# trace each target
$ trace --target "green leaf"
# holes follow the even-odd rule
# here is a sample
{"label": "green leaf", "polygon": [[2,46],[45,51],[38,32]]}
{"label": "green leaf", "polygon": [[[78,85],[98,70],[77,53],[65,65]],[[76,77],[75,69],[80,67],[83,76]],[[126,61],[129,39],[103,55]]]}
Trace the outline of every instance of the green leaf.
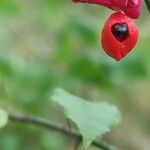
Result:
{"label": "green leaf", "polygon": [[79,130],[83,137],[83,143],[85,147],[88,147],[98,136],[102,137],[101,136],[108,132],[121,121],[121,116],[119,110],[114,106],[106,103],[94,102],[85,101],[85,100],[76,96],[74,96],[65,91],[65,90],[59,88],[55,90],[52,96],[52,100],[63,106],[65,110],[66,116],[74,122],[77,126]]}
{"label": "green leaf", "polygon": [[5,110],[1,109],[0,110],[0,128],[4,127],[6,125],[8,121],[8,114]]}

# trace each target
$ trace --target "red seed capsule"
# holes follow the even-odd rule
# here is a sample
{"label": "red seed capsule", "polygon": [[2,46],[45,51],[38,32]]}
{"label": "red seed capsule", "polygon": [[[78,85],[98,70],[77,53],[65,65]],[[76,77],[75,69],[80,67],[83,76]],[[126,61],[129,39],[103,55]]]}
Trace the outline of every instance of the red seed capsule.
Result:
{"label": "red seed capsule", "polygon": [[108,55],[112,57],[117,61],[121,60],[124,57],[134,48],[137,42],[138,36],[138,30],[134,23],[134,21],[130,18],[124,14],[123,14],[120,12],[116,12],[109,17],[104,26],[102,33],[102,40],[101,38],[102,46],[103,48]]}

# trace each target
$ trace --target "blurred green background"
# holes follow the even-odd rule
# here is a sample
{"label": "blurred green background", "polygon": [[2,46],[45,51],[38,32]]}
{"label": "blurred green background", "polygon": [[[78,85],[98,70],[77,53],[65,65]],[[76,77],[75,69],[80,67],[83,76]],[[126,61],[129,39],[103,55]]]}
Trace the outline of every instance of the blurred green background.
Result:
{"label": "blurred green background", "polygon": [[[100,39],[100,34],[105,21],[112,11],[100,6],[74,4],[69,0],[0,0],[0,105],[9,111],[26,113],[47,118],[47,119],[60,122],[66,126],[66,119],[62,114],[62,110],[54,105],[49,99],[52,90],[58,86],[64,88],[72,93],[84,98],[95,101],[106,101],[116,105],[120,110],[122,114],[122,123],[114,130],[102,139],[117,146],[119,150],[150,150],[150,47],[150,16],[145,6],[143,8],[142,14],[138,21],[136,21],[140,31],[140,35],[138,43],[135,49],[125,58],[121,62],[116,62],[105,54],[101,48]],[[18,125],[10,122],[5,128],[0,131],[0,150],[73,150],[74,146],[74,141],[68,138],[54,132],[48,132],[45,130],[25,125]],[[87,150],[97,150],[97,148],[91,147]],[[80,150],[84,150],[81,145]]]}

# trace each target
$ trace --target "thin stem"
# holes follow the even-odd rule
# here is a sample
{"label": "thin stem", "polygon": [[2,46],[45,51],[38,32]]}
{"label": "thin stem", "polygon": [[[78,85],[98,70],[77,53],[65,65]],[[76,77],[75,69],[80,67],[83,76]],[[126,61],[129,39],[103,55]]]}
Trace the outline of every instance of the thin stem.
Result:
{"label": "thin stem", "polygon": [[150,14],[150,0],[145,0],[145,3]]}
{"label": "thin stem", "polygon": [[[60,133],[70,137],[75,138],[78,140],[82,140],[82,138],[81,134],[74,130],[71,130],[71,131],[60,124],[53,122],[51,122],[45,119],[31,116],[23,115],[19,115],[11,113],[10,115],[9,113],[9,120],[13,122],[16,122],[25,124],[29,124],[37,126],[48,129],[48,130],[52,130]],[[112,146],[109,145],[105,143],[101,142],[94,141],[92,144],[92,145],[102,149],[105,150],[112,150]]]}

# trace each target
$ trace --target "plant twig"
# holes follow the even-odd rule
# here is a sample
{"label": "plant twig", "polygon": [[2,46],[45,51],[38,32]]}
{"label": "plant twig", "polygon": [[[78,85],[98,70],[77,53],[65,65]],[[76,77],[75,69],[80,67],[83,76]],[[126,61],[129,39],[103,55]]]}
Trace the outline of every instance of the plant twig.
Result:
{"label": "plant twig", "polygon": [[150,0],[145,0],[145,3],[150,14]]}
{"label": "plant twig", "polygon": [[[70,137],[75,138],[78,140],[82,140],[82,138],[81,134],[74,130],[71,130],[71,131],[60,124],[53,122],[51,122],[47,120],[42,118],[36,117],[25,115],[21,115],[10,113],[9,116],[9,120],[13,122],[17,122],[20,123],[33,125],[48,129],[48,130],[52,130],[60,133]],[[105,150],[112,150],[112,146],[109,145],[105,143],[101,142],[94,141],[92,144],[92,145],[102,149]]]}

